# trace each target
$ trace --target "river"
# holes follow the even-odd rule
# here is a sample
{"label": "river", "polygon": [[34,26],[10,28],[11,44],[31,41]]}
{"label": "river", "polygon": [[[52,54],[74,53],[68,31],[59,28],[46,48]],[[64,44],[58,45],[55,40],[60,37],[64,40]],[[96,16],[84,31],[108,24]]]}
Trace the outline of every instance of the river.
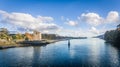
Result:
{"label": "river", "polygon": [[109,44],[104,43],[104,40],[96,38],[90,38],[86,39],[76,39],[70,40],[70,44],[69,45],[68,41],[61,41],[44,46],[28,47],[24,47],[12,48],[8,49],[0,50],[0,67],[119,67],[120,65],[120,53],[119,49],[118,49],[114,47]]}

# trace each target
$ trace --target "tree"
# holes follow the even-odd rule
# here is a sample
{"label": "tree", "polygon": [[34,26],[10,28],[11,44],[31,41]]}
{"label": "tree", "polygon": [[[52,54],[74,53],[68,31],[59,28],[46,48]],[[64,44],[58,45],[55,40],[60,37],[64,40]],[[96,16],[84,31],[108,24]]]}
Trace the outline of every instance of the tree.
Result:
{"label": "tree", "polygon": [[24,39],[26,37],[22,34],[18,33],[19,34],[12,35],[12,39],[15,39],[13,40],[18,39]]}

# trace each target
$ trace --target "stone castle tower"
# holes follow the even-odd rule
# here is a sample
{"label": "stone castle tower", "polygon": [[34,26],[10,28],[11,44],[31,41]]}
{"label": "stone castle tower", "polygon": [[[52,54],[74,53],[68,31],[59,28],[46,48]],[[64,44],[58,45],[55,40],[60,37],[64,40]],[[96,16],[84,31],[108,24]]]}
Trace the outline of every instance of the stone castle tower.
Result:
{"label": "stone castle tower", "polygon": [[33,31],[33,33],[32,34],[28,33],[25,33],[26,38],[31,41],[36,40],[42,40],[42,34],[41,33],[37,31]]}
{"label": "stone castle tower", "polygon": [[33,34],[33,40],[41,40],[42,38],[42,36],[40,32],[36,31],[34,31]]}

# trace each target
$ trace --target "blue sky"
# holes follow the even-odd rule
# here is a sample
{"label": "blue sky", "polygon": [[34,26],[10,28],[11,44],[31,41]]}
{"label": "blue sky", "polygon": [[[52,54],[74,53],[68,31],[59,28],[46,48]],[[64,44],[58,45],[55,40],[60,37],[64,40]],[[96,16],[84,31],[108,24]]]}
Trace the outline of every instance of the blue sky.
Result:
{"label": "blue sky", "polygon": [[[120,7],[119,0],[1,0],[0,3],[0,25],[1,27],[5,27],[11,30],[13,30],[22,31],[22,32],[26,30],[26,28],[30,30],[37,29],[43,33],[55,33],[61,35],[68,36],[94,36],[98,35],[103,34],[106,30],[115,29],[116,25],[120,23],[119,20],[120,19],[119,14],[120,10],[119,5]],[[28,19],[26,19],[22,18],[24,17]],[[29,20],[29,19],[33,19],[33,20]],[[34,19],[36,21],[33,21]],[[35,22],[37,23],[34,23]]]}

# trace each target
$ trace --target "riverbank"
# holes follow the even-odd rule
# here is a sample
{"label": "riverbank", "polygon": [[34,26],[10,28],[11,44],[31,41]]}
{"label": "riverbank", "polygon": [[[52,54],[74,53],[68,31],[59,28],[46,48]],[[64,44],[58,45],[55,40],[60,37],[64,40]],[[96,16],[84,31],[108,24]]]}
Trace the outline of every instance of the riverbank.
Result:
{"label": "riverbank", "polygon": [[2,43],[1,41],[0,45],[0,49],[5,49],[10,48],[21,47],[34,46],[39,46],[46,45],[52,43],[58,42],[60,40],[42,40],[40,41],[24,41],[16,42],[12,42]]}
{"label": "riverbank", "polygon": [[19,45],[17,43],[13,42],[0,42],[0,49],[4,49],[9,48],[18,47]]}

